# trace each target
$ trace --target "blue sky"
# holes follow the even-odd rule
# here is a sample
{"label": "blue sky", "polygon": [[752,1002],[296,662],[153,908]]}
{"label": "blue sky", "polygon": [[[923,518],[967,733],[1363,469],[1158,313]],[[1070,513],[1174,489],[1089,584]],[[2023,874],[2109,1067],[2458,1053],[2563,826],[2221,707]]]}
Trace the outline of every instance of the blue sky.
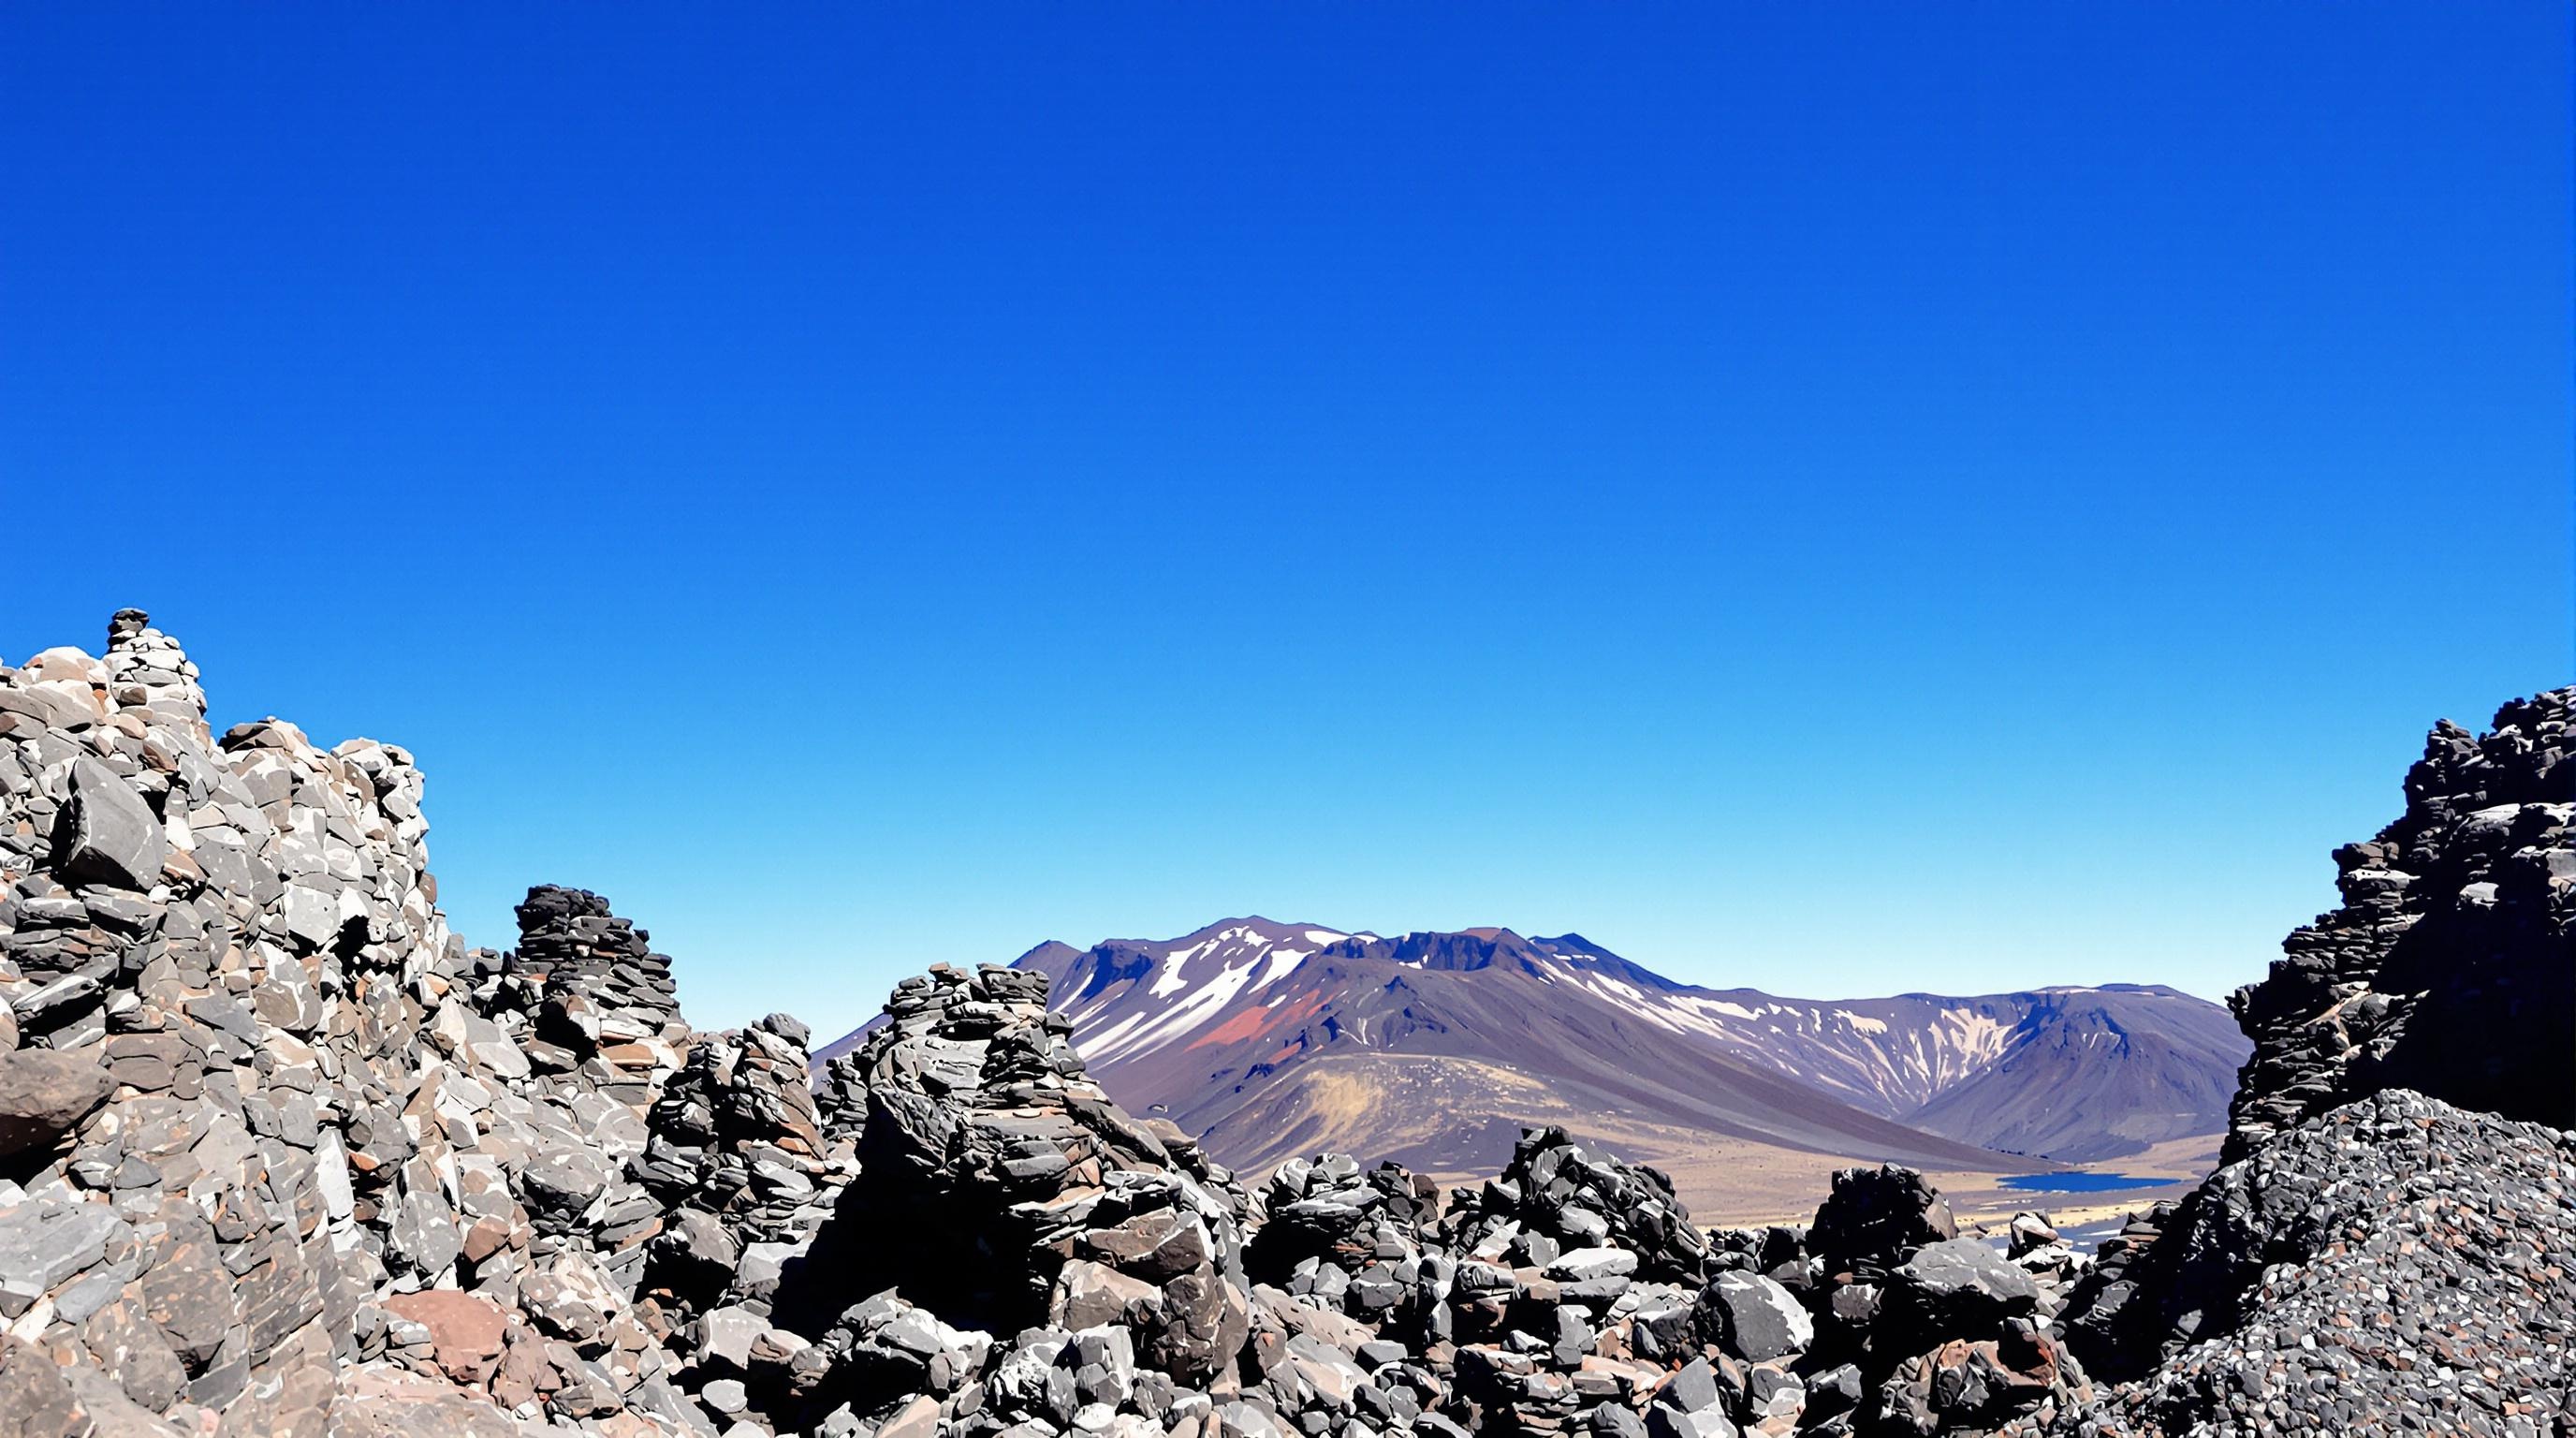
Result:
{"label": "blue sky", "polygon": [[500,945],[527,883],[593,886],[654,931],[705,1026],[786,1007],[837,1030],[930,960],[1003,960],[1043,937],[1168,936],[1235,912],[1388,929],[1486,924],[1582,933],[1677,977],[1826,996],[2131,978],[2216,994],[2260,974],[2283,932],[2333,902],[2327,850],[2390,819],[2426,725],[2570,679],[2569,10],[2535,2],[2487,7],[1971,6],[586,8],[13,9],[0,30],[0,494],[19,574],[0,610],[0,657],[100,639],[111,608],[147,606],[204,664],[220,721],[283,713],[326,741],[365,732],[420,755],[446,907],[471,940]]}

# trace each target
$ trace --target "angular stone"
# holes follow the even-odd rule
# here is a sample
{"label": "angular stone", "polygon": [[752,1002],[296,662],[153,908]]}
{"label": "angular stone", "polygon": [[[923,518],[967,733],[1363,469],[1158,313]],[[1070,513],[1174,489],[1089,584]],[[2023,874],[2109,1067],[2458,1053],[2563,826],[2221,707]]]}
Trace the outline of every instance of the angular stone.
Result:
{"label": "angular stone", "polygon": [[96,759],[81,758],[72,764],[72,792],[62,812],[57,869],[69,881],[97,883],[135,891],[148,890],[160,881],[161,868],[169,852],[167,835],[159,819],[132,787]]}
{"label": "angular stone", "polygon": [[104,1204],[23,1199],[0,1212],[0,1314],[14,1319],[50,1290],[103,1260],[109,1239],[121,1226],[113,1212]]}
{"label": "angular stone", "polygon": [[1047,1317],[1054,1326],[1076,1330],[1141,1319],[1158,1309],[1161,1295],[1152,1285],[1096,1263],[1078,1260],[1065,1265],[1058,1276]]}
{"label": "angular stone", "polygon": [[1638,1255],[1626,1249],[1613,1247],[1593,1247],[1562,1253],[1547,1269],[1549,1276],[1570,1282],[1582,1282],[1606,1277],[1625,1276],[1635,1273],[1639,1266]]}
{"label": "angular stone", "polygon": [[0,1053],[0,1155],[16,1154],[52,1144],[99,1107],[115,1088],[115,1080],[92,1049],[71,1050],[18,1050]]}
{"label": "angular stone", "polygon": [[72,1390],[45,1353],[12,1335],[0,1335],[0,1438],[64,1438],[88,1429]]}
{"label": "angular stone", "polygon": [[1755,1363],[1801,1355],[1814,1342],[1814,1321],[1785,1287],[1768,1277],[1739,1272],[1721,1273],[1702,1294],[1701,1305],[1715,1320],[1713,1337],[1730,1357]]}
{"label": "angular stone", "polygon": [[1995,1318],[2032,1311],[2040,1296],[2033,1278],[1979,1239],[1963,1238],[1923,1246],[1895,1274],[1897,1290],[1923,1296],[1943,1311],[1955,1315],[1955,1327],[1985,1320],[1971,1314]]}
{"label": "angular stone", "polygon": [[163,1254],[142,1279],[147,1314],[191,1373],[202,1375],[219,1354],[239,1317],[234,1288],[213,1245],[199,1239],[179,1243]]}
{"label": "angular stone", "polygon": [[[375,1364],[343,1378],[328,1410],[326,1438],[523,1438],[525,1431],[516,1421],[488,1401],[479,1401],[443,1383]],[[628,1429],[633,1438],[643,1438],[643,1433]]]}

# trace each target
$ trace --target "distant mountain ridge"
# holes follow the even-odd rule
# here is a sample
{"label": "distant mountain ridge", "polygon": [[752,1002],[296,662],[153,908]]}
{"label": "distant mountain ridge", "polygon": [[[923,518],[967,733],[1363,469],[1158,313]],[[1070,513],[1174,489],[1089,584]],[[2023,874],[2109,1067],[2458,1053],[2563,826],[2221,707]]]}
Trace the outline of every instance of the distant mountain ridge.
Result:
{"label": "distant mountain ridge", "polygon": [[[2167,987],[2152,985],[2063,986],[1977,997],[1911,993],[1884,998],[1825,1001],[1777,997],[1753,989],[1711,990],[1673,983],[1658,991],[1635,979],[1595,981],[1611,1002],[1726,1046],[1729,1052],[1800,1079],[1871,1112],[1980,1146],[2086,1162],[2132,1154],[2166,1139],[2218,1132],[2249,1045],[2224,1007]],[[1607,955],[1635,975],[1649,972]],[[1552,949],[1573,939],[1534,941]]]}
{"label": "distant mountain ridge", "polygon": [[2075,1163],[2133,1154],[2166,1139],[2219,1132],[2247,1045],[2224,1008],[2161,986],[2115,985],[1968,997],[1915,994],[1851,1001],[1789,1000],[1751,989],[1711,990],[1668,979],[1576,934],[1530,939],[1503,927],[1382,935],[1248,917],[1222,920],[1173,940],[1037,945],[1014,963],[1050,976],[1053,1006],[1072,1020],[1075,1045],[1108,1089],[1134,1108],[1169,1116],[1230,1165],[1256,1171],[1327,1144],[1432,1169],[1472,1171],[1500,1164],[1523,1121],[1568,1110],[1602,1125],[1945,1168],[1994,1171],[2026,1165],[2030,1154]]}

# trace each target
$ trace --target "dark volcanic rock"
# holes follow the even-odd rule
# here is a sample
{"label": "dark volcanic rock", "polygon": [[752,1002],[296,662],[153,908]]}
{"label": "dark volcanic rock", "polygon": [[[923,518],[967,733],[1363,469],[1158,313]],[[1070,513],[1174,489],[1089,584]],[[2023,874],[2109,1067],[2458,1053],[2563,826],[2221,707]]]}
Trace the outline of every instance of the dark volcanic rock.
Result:
{"label": "dark volcanic rock", "polygon": [[1714,1338],[1730,1357],[1749,1362],[1798,1357],[1813,1341],[1814,1321],[1788,1290],[1768,1277],[1738,1272],[1719,1275],[1702,1295],[1702,1307],[1716,1319]]}
{"label": "dark volcanic rock", "polygon": [[1526,1130],[1501,1176],[1469,1192],[1458,1207],[1452,1229],[1512,1224],[1525,1233],[1543,1237],[1557,1254],[1606,1248],[1634,1256],[1633,1272],[1642,1280],[1696,1284],[1706,1276],[1710,1250],[1706,1235],[1693,1225],[1668,1176],[1650,1166],[1628,1164],[1582,1145],[1562,1127]]}
{"label": "dark volcanic rock", "polygon": [[2121,1280],[2135,1288],[2104,1324],[2086,1323],[2108,1286],[2080,1287],[2072,1302],[2073,1334],[2095,1376],[2128,1380],[2091,1415],[2119,1432],[2380,1433],[2407,1431],[2471,1434],[2542,1433],[2576,1415],[2576,1134],[2470,1112],[2394,1089],[2313,1118],[2218,1173],[2177,1207]]}
{"label": "dark volcanic rock", "polygon": [[2027,1415],[2069,1413],[2090,1393],[2055,1339],[2025,1321],[2009,1327],[1998,1339],[1972,1341],[1953,1339],[1903,1365],[1880,1391],[1880,1421],[1884,1430],[1921,1434],[1979,1432]]}
{"label": "dark volcanic rock", "polygon": [[2069,1341],[2097,1375],[2123,1381],[2080,1412],[2060,1413],[2053,1431],[2072,1433],[2567,1433],[2576,1412],[2576,1108],[2567,1041],[2576,1028],[2576,836],[2576,763],[2569,762],[2567,724],[2575,690],[2505,704],[2485,737],[2442,723],[2406,780],[2407,812],[2372,840],[2337,851],[2344,906],[2291,936],[2269,977],[2232,1000],[2257,1048],[2245,1071],[2223,1167],[2189,1197],[2132,1220],[2060,1315]]}
{"label": "dark volcanic rock", "polygon": [[[1139,1360],[1182,1381],[1205,1381],[1228,1365],[1248,1330],[1249,1312],[1241,1263],[1240,1201],[1177,1160],[1162,1137],[1122,1112],[1089,1082],[1066,1037],[1067,1023],[1045,1009],[1045,976],[988,966],[971,975],[942,966],[899,987],[860,1058],[869,1104],[850,1201],[858,1220],[891,1237],[874,1257],[880,1273],[932,1310],[1004,1330],[1052,1320],[1072,1329],[1117,1319],[1136,1333]],[[1144,1225],[1170,1230],[1142,1248],[1105,1235],[1137,1232]]]}
{"label": "dark volcanic rock", "polygon": [[1947,1205],[1918,1172],[1890,1164],[1877,1169],[1849,1168],[1833,1174],[1831,1194],[1819,1209],[1808,1240],[1829,1271],[1862,1267],[1884,1272],[1915,1247],[1954,1238],[1958,1229]]}
{"label": "dark volcanic rock", "polygon": [[1990,1338],[2001,1333],[2007,1320],[2033,1316],[2039,1309],[2040,1289],[2033,1277],[2011,1263],[1989,1243],[1970,1237],[1927,1244],[1913,1251],[1890,1275],[1883,1336],[1877,1342],[1906,1353],[1948,1337]]}
{"label": "dark volcanic rock", "polygon": [[[772,1314],[791,1269],[800,1271],[857,1166],[854,1145],[826,1137],[809,1082],[804,1026],[786,1015],[770,1015],[749,1029],[699,1035],[685,1065],[667,1081],[650,1113],[652,1140],[635,1167],[664,1210],[664,1231],[654,1239],[646,1286],[667,1313],[677,1316],[728,1303]],[[840,1275],[799,1274],[790,1302],[818,1289],[832,1295],[797,1317],[811,1326],[827,1325],[848,1303]]]}
{"label": "dark volcanic rock", "polygon": [[2566,1041],[2576,1030],[2576,775],[2568,727],[2576,689],[2561,689],[2502,706],[2489,733],[2476,737],[2446,721],[2436,726],[2405,782],[2406,812],[2370,840],[2335,851],[2344,905],[2291,935],[2267,979],[2237,992],[2230,1002],[2258,1046],[2243,1074],[2225,1157],[2241,1159],[2267,1137],[2326,1109],[2385,1087],[2404,1087],[2466,1107],[2566,1128],[2576,1127],[2576,1093]]}

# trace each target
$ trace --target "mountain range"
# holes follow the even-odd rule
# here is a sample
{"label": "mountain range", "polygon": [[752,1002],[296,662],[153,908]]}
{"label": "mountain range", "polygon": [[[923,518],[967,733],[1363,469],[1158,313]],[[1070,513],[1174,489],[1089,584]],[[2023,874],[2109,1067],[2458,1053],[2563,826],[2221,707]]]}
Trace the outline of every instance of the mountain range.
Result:
{"label": "mountain range", "polygon": [[[1092,1072],[1124,1105],[1173,1120],[1220,1160],[1249,1173],[1326,1148],[1459,1176],[1499,1170],[1525,1124],[1564,1121],[1614,1147],[1660,1154],[1707,1151],[1744,1164],[1776,1151],[1989,1173],[2131,1156],[2167,1140],[2220,1133],[2248,1044],[2222,1007],[2163,986],[2111,985],[1959,997],[1922,994],[1830,1002],[1679,984],[1576,934],[1530,938],[1504,928],[1380,935],[1252,917],[1225,919],[1173,940],[1037,945],[1013,966],[1043,972]],[[818,1063],[856,1044],[856,1033],[818,1052]]]}

